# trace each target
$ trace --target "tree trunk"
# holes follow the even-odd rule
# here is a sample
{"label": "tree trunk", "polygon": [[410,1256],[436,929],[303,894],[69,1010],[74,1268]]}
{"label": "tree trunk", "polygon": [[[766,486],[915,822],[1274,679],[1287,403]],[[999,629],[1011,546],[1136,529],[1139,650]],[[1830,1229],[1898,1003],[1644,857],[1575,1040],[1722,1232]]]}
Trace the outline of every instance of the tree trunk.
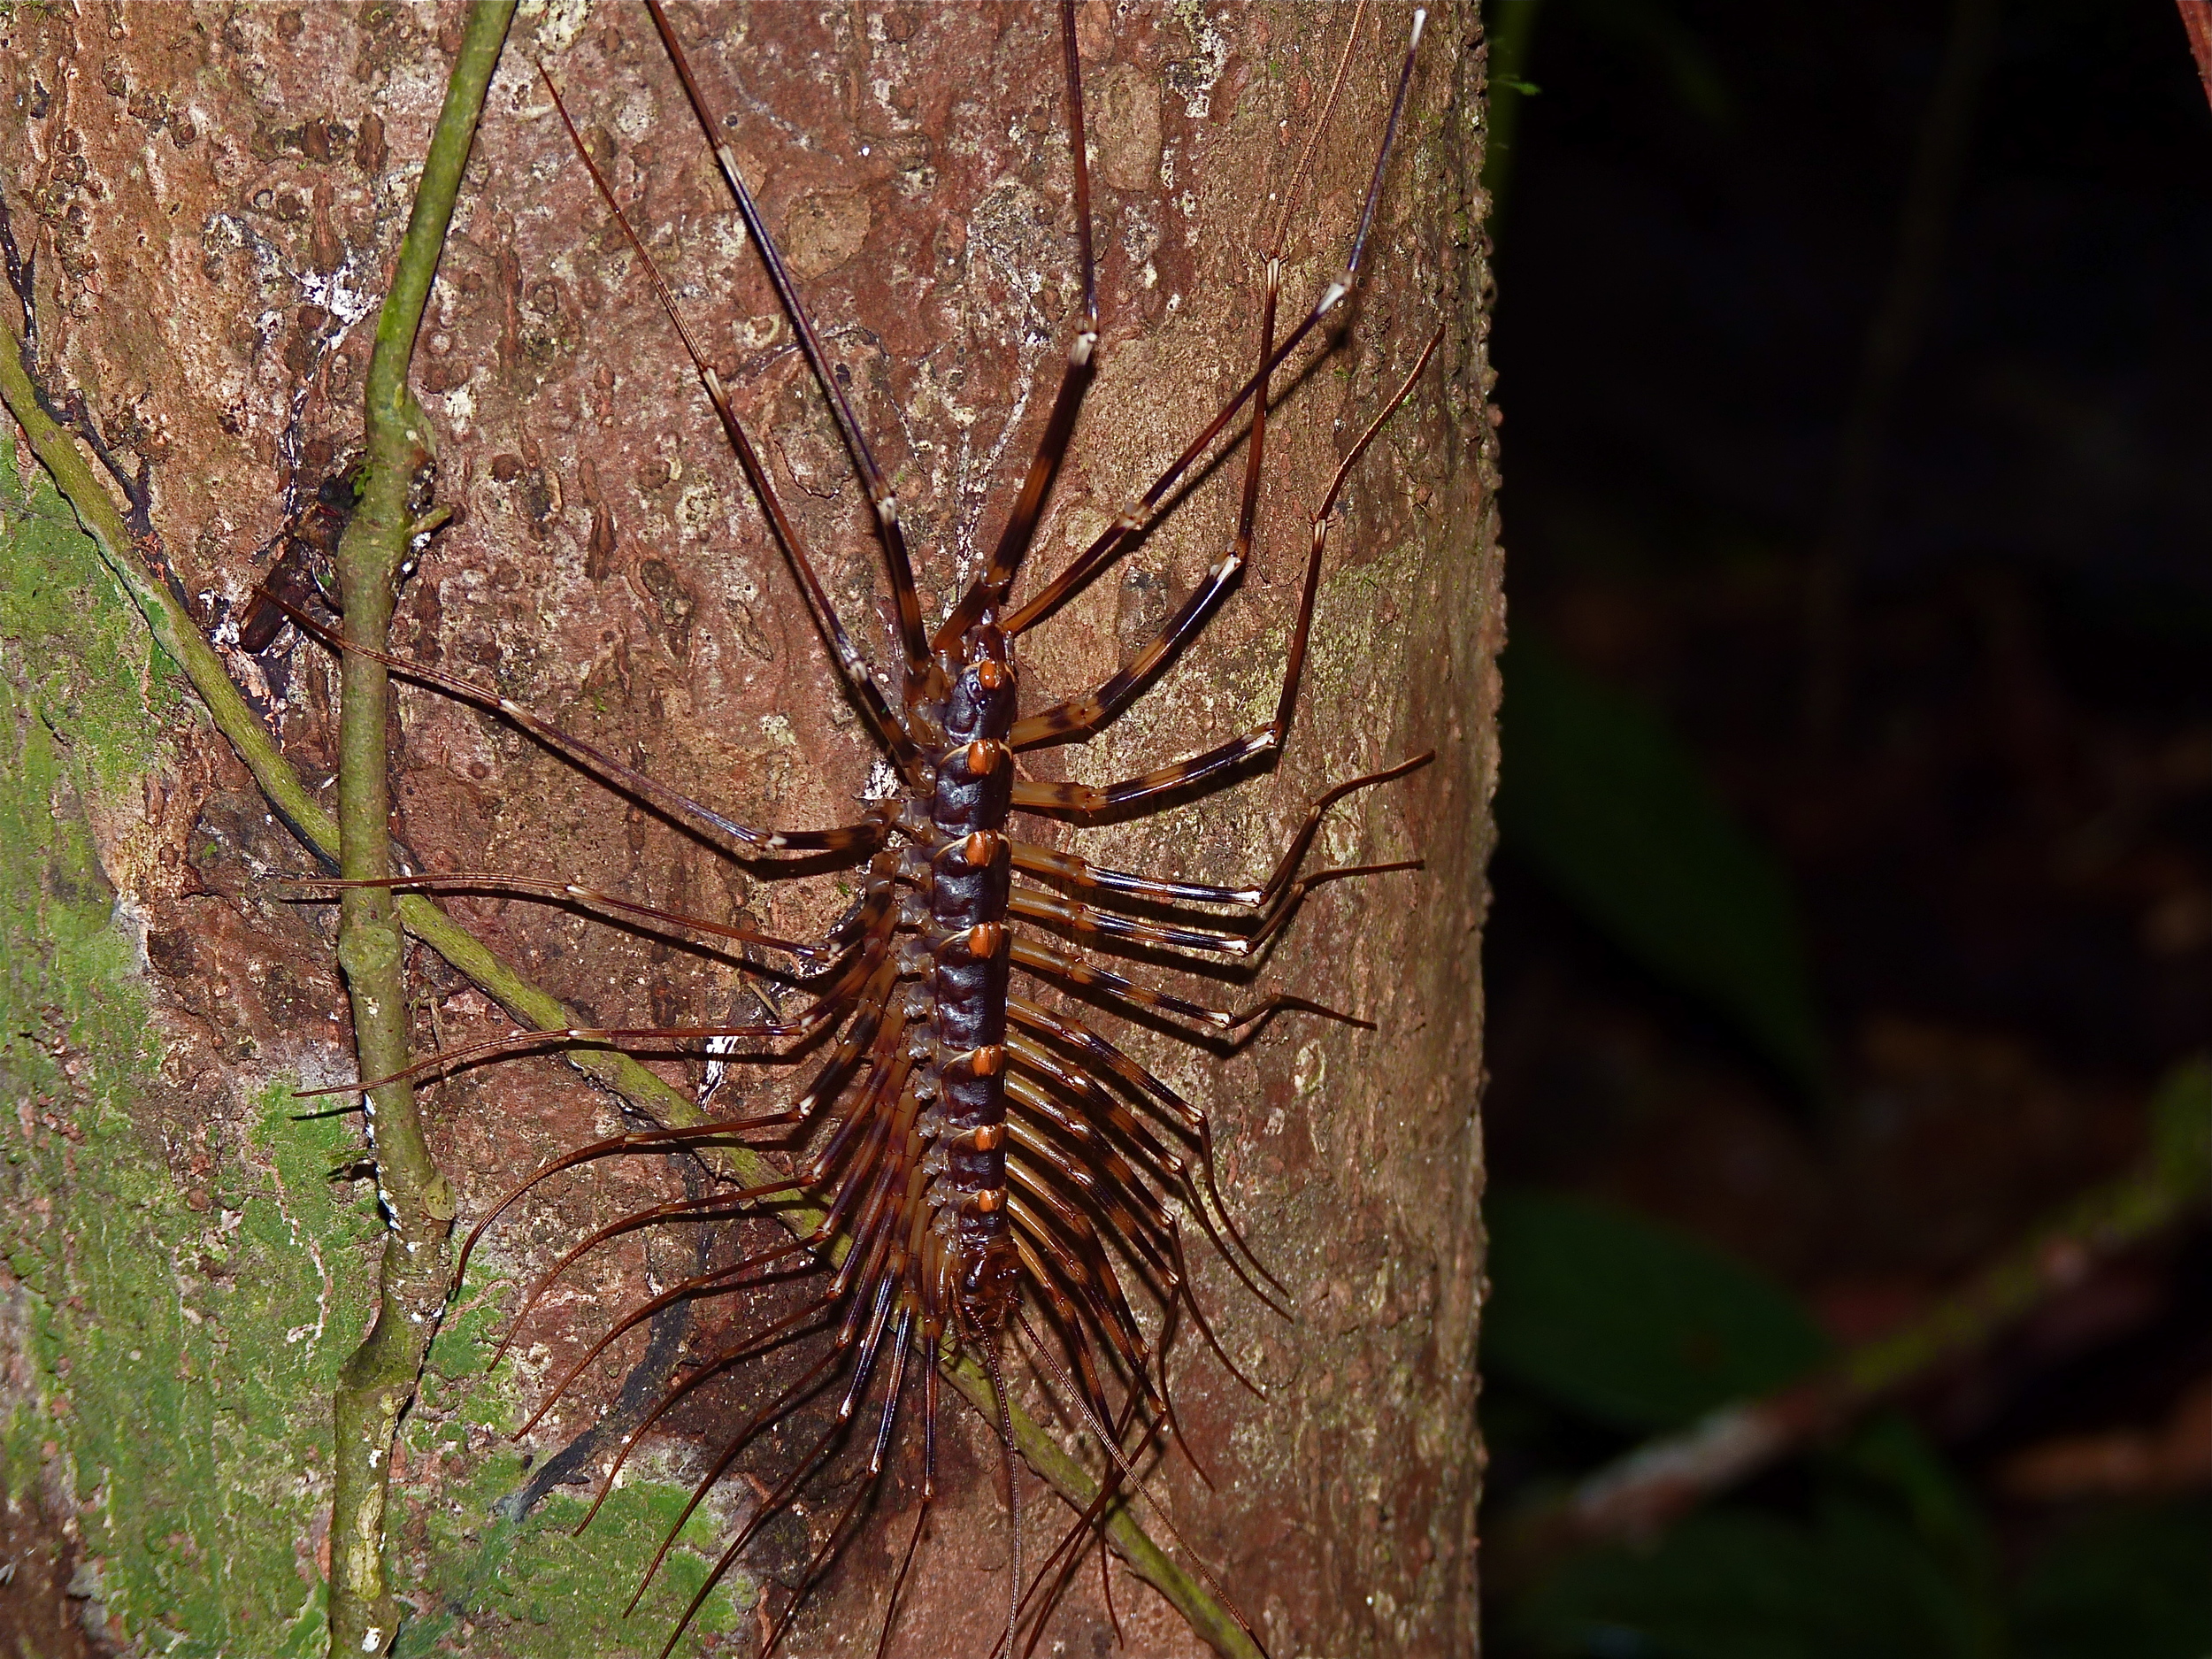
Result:
{"label": "tree trunk", "polygon": [[[1329,784],[1433,749],[1437,760],[1337,806],[1307,866],[1422,861],[1316,888],[1255,979],[1130,972],[1220,1005],[1284,989],[1375,1024],[1280,1014],[1232,1054],[1102,1015],[1094,1021],[1210,1116],[1229,1210],[1288,1292],[1296,1318],[1270,1314],[1202,1241],[1194,1274],[1224,1348],[1266,1390],[1248,1394],[1185,1325],[1172,1365],[1180,1429],[1213,1480],[1171,1452],[1134,1518],[1186,1564],[1200,1563],[1278,1655],[1459,1655],[1476,1649],[1474,1333],[1480,1286],[1478,974],[1502,633],[1483,246],[1479,231],[1482,53],[1472,6],[1432,19],[1349,321],[1302,374],[1279,376],[1254,565],[1216,621],[1148,695],[1090,742],[1024,757],[1029,775],[1103,784],[1234,736],[1271,712],[1300,588],[1310,516],[1356,438],[1443,326],[1425,376],[1351,475],[1336,515],[1295,726],[1281,762],[1231,788],[1056,841],[1096,863],[1200,881],[1262,876]],[[91,1640],[126,1651],[319,1653],[328,1570],[330,1391],[373,1304],[380,1233],[356,1119],[303,1118],[290,1091],[354,1077],[334,914],[273,883],[315,870],[84,541],[55,518],[13,524],[0,626],[10,1098],[0,1391],[11,1492],[28,1488]],[[419,343],[415,385],[454,516],[400,593],[394,649],[495,690],[733,819],[800,827],[856,817],[873,754],[639,264],[592,190],[531,65],[544,62],[747,423],[839,609],[878,662],[893,660],[888,587],[864,495],[642,11],[547,7],[518,23],[493,90]],[[342,468],[361,432],[360,397],[374,317],[459,31],[455,6],[12,12],[0,56],[0,175],[18,241],[36,250],[40,373],[151,472],[153,529],[196,615],[311,788],[334,767],[334,672],[319,646],[234,649],[294,495]],[[708,94],[894,480],[928,611],[989,552],[1049,405],[1080,307],[1056,17],[1051,8],[678,8]],[[511,1210],[472,1264],[391,1456],[385,1556],[411,1616],[398,1650],[513,1655],[656,1652],[755,1488],[726,1483],[634,1619],[619,1613],[719,1432],[787,1374],[774,1358],[703,1392],[579,1539],[574,1486],[517,1521],[533,1468],[616,1403],[626,1372],[672,1362],[633,1335],[514,1448],[499,1437],[540,1405],[618,1310],[693,1270],[692,1242],[637,1234],[579,1265],[480,1379],[522,1290],[586,1231],[641,1204],[680,1197],[695,1171],[674,1158],[593,1166]],[[1021,593],[1083,546],[1250,373],[1271,228],[1344,45],[1346,14],[1303,7],[1079,9],[1099,258],[1102,362]],[[396,696],[393,834],[416,869],[499,871],[808,937],[845,902],[834,872],[794,883],[737,867],[480,709],[405,687]],[[702,1024],[752,1017],[730,958],[507,895],[445,900],[469,930],[591,1024]],[[1025,708],[1095,686],[1152,637],[1227,545],[1244,449],[1204,472],[1157,529],[1020,646]],[[555,1056],[480,1066],[426,1094],[425,1118],[465,1228],[557,1150],[639,1124],[634,1109]],[[992,1425],[949,1394],[941,1501],[903,1594],[893,1650],[987,1654],[1004,1619],[1004,1496]],[[1284,242],[1286,328],[1340,270],[1391,99],[1408,19],[1368,15]],[[869,1651],[910,1523],[917,1485],[910,1451],[783,1651]],[[771,1527],[708,1603],[704,1650],[749,1652],[801,1573],[805,1539]],[[430,950],[409,953],[417,1051],[457,1047],[514,1022]],[[1135,1653],[1204,1651],[1180,1615],[1117,1563],[1115,1602]],[[1107,1650],[1095,1563],[1078,1574],[1048,1632],[1046,1651]],[[1026,1558],[1050,1548],[1073,1513],[1025,1478]],[[800,1087],[795,1067],[742,1067],[722,1087],[773,1110]],[[691,1316],[690,1340],[746,1326],[743,1298]],[[756,1473],[790,1466],[795,1444],[764,1448]],[[655,1063],[695,1094],[697,1063]]]}

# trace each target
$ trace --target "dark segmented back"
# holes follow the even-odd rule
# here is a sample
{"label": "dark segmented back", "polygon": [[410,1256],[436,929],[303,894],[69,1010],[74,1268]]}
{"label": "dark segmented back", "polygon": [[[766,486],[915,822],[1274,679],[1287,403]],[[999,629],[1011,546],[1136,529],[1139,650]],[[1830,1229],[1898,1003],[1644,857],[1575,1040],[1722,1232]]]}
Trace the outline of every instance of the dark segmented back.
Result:
{"label": "dark segmented back", "polygon": [[933,1210],[954,1221],[935,1230],[956,1242],[958,1290],[964,1323],[979,1333],[1002,1329],[1019,1273],[1006,1208],[1006,1011],[1011,937],[1006,924],[1012,870],[1006,826],[1013,779],[1008,735],[1016,716],[1017,680],[1006,637],[987,619],[969,629],[941,710],[942,748],[936,763],[929,821],[943,841],[930,861],[930,1012],[935,1089],[943,1130],[947,1191],[929,1200]]}

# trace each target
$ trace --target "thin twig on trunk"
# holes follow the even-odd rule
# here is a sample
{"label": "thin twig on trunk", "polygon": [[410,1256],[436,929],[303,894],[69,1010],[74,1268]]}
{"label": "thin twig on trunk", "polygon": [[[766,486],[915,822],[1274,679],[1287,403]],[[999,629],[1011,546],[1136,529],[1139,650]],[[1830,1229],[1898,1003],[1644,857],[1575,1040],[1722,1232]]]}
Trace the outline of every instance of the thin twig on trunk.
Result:
{"label": "thin twig on trunk", "polygon": [[[335,1444],[329,1629],[333,1656],[385,1652],[399,1624],[399,1607],[383,1571],[384,1517],[394,1439],[445,1304],[455,1195],[425,1141],[411,1086],[403,1080],[368,1092],[364,1108],[385,1232],[376,1321],[341,1371],[333,1401]],[[417,475],[434,457],[428,423],[407,386],[413,349],[484,102],[514,8],[514,0],[477,0],[452,72],[378,328],[367,380],[364,484],[337,557],[348,640],[377,652],[385,649],[398,572],[418,529],[411,501]],[[341,873],[350,881],[389,877],[388,672],[381,661],[349,650],[342,658],[338,788]],[[410,1065],[403,964],[404,941],[394,896],[387,888],[349,887],[343,892],[338,953],[351,1004],[361,1076],[389,1077]]]}

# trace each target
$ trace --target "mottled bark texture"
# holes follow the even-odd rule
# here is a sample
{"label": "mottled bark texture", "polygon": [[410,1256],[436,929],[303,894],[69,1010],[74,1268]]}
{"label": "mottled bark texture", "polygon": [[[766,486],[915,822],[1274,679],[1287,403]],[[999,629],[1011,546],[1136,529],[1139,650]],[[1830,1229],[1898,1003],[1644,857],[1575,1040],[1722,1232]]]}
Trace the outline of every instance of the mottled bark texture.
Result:
{"label": "mottled bark texture", "polygon": [[[1426,859],[1427,868],[1320,888],[1257,978],[1376,1021],[1372,1033],[1290,1015],[1225,1059],[1133,1028],[1129,1045],[1213,1116],[1229,1203],[1297,1305],[1295,1324],[1269,1315],[1200,1247],[1200,1294],[1230,1350],[1268,1389],[1256,1401],[1187,1340],[1176,1401],[1214,1488],[1171,1455],[1153,1480],[1180,1532],[1279,1656],[1474,1651],[1480,926],[1502,626],[1479,196],[1481,53],[1474,7],[1432,16],[1361,293],[1334,349],[1281,389],[1255,567],[1188,657],[1098,741],[1033,756],[1032,775],[1109,781],[1232,735],[1272,706],[1312,507],[1341,454],[1442,322],[1438,361],[1354,478],[1335,526],[1296,728],[1279,767],[1167,813],[1056,838],[1099,862],[1217,881],[1260,872],[1327,783],[1433,748],[1437,764],[1337,809],[1315,860]],[[526,6],[491,96],[415,361],[456,518],[401,592],[394,649],[487,684],[742,821],[806,826],[849,820],[872,757],[690,373],[555,119],[530,60],[550,68],[734,396],[847,618],[880,661],[893,648],[887,588],[862,496],[641,11]],[[44,374],[153,463],[155,523],[205,625],[236,618],[267,565],[296,453],[305,490],[356,447],[371,329],[463,19],[458,6],[19,9],[0,61],[0,185],[38,250]],[[931,604],[987,549],[1042,421],[1079,302],[1062,95],[1050,7],[677,7],[675,17],[897,488]],[[1102,367],[1033,564],[1054,570],[1145,483],[1251,367],[1265,240],[1340,50],[1349,9],[1106,5],[1080,8],[1102,275]],[[142,938],[159,1061],[136,1087],[136,1132],[191,1213],[234,1213],[217,1187],[286,1133],[266,1091],[349,1074],[329,918],[261,885],[265,872],[311,868],[205,724],[173,710],[143,787],[88,809],[102,864]],[[401,687],[393,832],[420,867],[547,876],[802,935],[842,904],[832,878],[790,883],[732,866],[484,714]],[[531,1405],[626,1294],[687,1271],[688,1241],[631,1240],[577,1271],[525,1333],[523,1371],[472,1398],[433,1376],[393,1486],[394,1589],[463,1652],[563,1652],[580,1639],[486,1565],[483,1499],[526,1479],[469,1420]],[[456,899],[458,917],[593,1023],[717,1020],[752,1006],[726,962],[531,902]],[[1029,707],[1096,682],[1157,629],[1227,541],[1241,452],[1196,483],[1161,528],[1021,647]],[[426,1094],[426,1129],[467,1225],[521,1171],[624,1120],[616,1102],[557,1059],[485,1067]],[[900,1627],[943,1654],[987,1653],[1000,1619],[1005,1522],[988,1428],[955,1406],[942,1508],[918,1560]],[[1286,242],[1286,309],[1295,317],[1341,265],[1409,17],[1373,7]],[[535,1273],[589,1225],[683,1192],[684,1171],[665,1160],[565,1180],[503,1226],[470,1293]],[[908,1471],[787,1639],[801,1656],[872,1641],[914,1488]],[[234,665],[312,784],[334,766],[331,664],[308,646]],[[494,1034],[505,1018],[420,949],[409,956],[418,1049]],[[780,1361],[687,1409],[643,1476],[680,1481]],[[270,1418],[299,1432],[273,1527],[318,1494],[324,1427],[303,1398]],[[1197,1650],[1165,1604],[1121,1574],[1115,1593],[1136,1652]],[[541,1460],[585,1428],[621,1384],[620,1364],[593,1373],[527,1442]],[[1079,1578],[1050,1635],[1085,1653],[1106,1631],[1095,1569]],[[76,1513],[96,1483],[61,1436],[43,1480],[49,1514]],[[326,1286],[372,1284],[375,1229],[353,1210]],[[358,1340],[362,1295],[337,1289],[271,1328],[352,1319],[332,1351]],[[603,1604],[623,1601],[650,1546],[590,1558]],[[163,1608],[110,1591],[108,1633],[144,1641]],[[618,1641],[650,1652],[680,1601],[656,1594]],[[768,1106],[790,1088],[791,1068],[755,1067],[725,1085]],[[795,1545],[771,1536],[732,1583],[741,1603]],[[1031,1486],[1031,1558],[1058,1536],[1065,1512]],[[121,1585],[132,1541],[77,1540]],[[514,1301],[511,1286],[457,1318],[462,1337]],[[695,1338],[745,1319],[729,1300],[698,1313]],[[296,1591],[313,1585],[319,1538],[302,1525]],[[58,1384],[0,1403],[50,1415]],[[173,1252],[165,1276],[215,1271]]]}

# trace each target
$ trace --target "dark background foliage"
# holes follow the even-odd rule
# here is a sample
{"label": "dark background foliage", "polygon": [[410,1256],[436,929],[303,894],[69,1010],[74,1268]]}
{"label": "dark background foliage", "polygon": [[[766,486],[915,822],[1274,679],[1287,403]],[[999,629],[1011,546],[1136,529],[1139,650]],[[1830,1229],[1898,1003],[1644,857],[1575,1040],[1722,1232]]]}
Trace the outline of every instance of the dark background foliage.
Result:
{"label": "dark background foliage", "polygon": [[[1515,606],[1490,976],[1495,1292],[1485,1420],[1494,1459],[1487,1530],[1625,1448],[1910,1320],[2062,1204],[2141,1157],[2155,1087],[2212,1035],[2212,115],[2168,0],[1877,0],[1836,7],[1734,0],[1492,0],[1494,36],[1527,50],[1495,68],[1521,87],[1499,187],[1499,360]],[[1999,1654],[2201,1659],[2212,1634],[2212,1236],[2199,1209],[1855,1424],[1638,1549],[1593,1550],[1494,1584],[1486,1640],[1506,1654]]]}

